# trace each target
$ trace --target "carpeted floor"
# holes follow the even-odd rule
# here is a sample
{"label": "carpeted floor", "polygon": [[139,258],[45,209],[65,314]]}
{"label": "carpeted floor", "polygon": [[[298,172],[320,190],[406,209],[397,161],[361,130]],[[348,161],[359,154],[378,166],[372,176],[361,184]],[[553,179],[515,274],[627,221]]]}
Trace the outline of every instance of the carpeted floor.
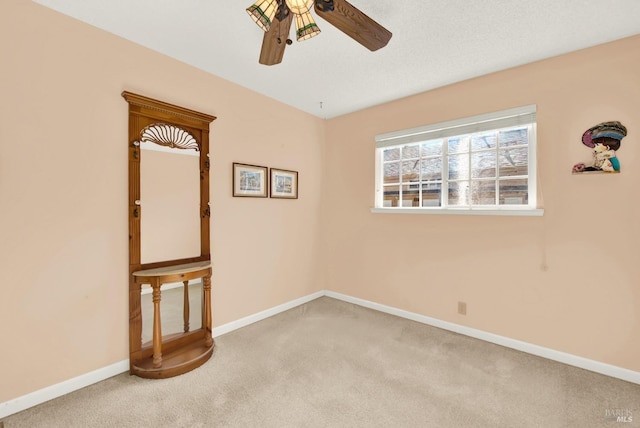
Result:
{"label": "carpeted floor", "polygon": [[[203,366],[182,376],[164,380],[147,380],[123,374],[4,419],[5,428],[66,427],[439,427],[581,427],[640,426],[640,386],[551,361],[326,297],[217,338],[214,356]],[[616,411],[625,412],[633,422],[616,422]]]}

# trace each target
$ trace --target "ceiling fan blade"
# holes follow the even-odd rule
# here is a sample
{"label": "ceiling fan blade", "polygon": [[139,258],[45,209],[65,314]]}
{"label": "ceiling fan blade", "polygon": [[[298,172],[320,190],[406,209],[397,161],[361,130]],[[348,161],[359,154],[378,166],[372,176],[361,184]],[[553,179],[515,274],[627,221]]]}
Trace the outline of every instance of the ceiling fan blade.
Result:
{"label": "ceiling fan blade", "polygon": [[282,60],[287,42],[292,22],[292,14],[290,13],[281,20],[277,17],[274,19],[268,32],[265,32],[259,59],[259,64],[270,65],[279,64]]}
{"label": "ceiling fan blade", "polygon": [[323,8],[323,3],[331,3],[327,0],[316,0],[314,8],[317,15],[324,19],[350,37],[370,50],[374,51],[386,46],[392,35],[392,33],[345,0],[333,0],[334,10],[328,10],[331,8]]}

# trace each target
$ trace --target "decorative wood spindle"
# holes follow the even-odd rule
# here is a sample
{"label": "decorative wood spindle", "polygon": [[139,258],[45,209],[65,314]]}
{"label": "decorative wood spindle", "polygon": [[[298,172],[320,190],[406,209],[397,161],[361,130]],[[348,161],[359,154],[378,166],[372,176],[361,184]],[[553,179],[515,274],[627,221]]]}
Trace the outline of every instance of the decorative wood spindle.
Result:
{"label": "decorative wood spindle", "polygon": [[153,365],[156,369],[162,366],[162,340],[161,317],[160,307],[161,297],[161,289],[160,291],[161,284],[156,277],[152,280],[154,312],[153,325]]}
{"label": "decorative wood spindle", "polygon": [[184,333],[189,332],[190,327],[189,323],[190,313],[189,290],[189,281],[183,281],[184,288],[183,301],[183,309],[184,329]]}
{"label": "decorative wood spindle", "polygon": [[[212,346],[213,344],[212,332],[211,305],[204,305],[204,326],[206,330],[205,343],[206,346]],[[211,297],[211,281],[210,276],[203,277],[203,292],[205,301],[210,301]]]}

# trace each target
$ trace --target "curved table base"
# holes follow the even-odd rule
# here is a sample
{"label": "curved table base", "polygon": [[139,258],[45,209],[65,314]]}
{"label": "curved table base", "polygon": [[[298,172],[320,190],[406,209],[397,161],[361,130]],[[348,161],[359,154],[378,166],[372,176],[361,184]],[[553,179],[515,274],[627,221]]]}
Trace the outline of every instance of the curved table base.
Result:
{"label": "curved table base", "polygon": [[215,344],[213,343],[208,347],[206,338],[202,338],[178,349],[174,351],[163,352],[162,359],[162,366],[158,368],[154,368],[152,355],[137,361],[131,368],[131,374],[139,376],[144,378],[157,379],[167,378],[183,374],[201,366],[212,356]]}

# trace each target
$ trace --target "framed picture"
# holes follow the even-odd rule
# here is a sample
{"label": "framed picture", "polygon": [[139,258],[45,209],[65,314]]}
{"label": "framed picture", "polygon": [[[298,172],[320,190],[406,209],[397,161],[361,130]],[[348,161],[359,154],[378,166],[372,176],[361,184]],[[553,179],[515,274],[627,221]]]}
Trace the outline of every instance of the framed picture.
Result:
{"label": "framed picture", "polygon": [[270,170],[270,183],[271,181],[270,194],[271,198],[279,198],[298,199],[298,173],[299,172],[272,168]]}
{"label": "framed picture", "polygon": [[233,163],[233,197],[268,197],[268,168],[260,166],[237,163]]}

